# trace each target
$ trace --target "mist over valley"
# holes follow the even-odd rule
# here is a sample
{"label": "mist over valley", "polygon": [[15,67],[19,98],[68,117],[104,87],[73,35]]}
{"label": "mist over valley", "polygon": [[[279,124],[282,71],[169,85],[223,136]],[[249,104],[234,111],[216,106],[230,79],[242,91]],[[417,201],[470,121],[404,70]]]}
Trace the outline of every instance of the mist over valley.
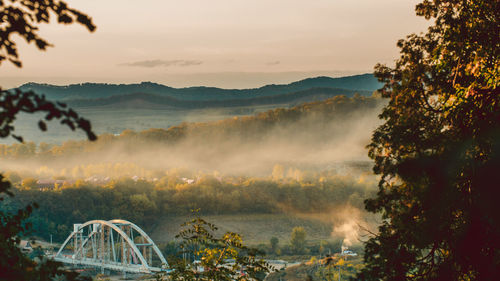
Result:
{"label": "mist over valley", "polygon": [[[194,93],[202,88],[179,89],[187,94],[163,92],[156,89],[173,89],[151,84],[115,85],[82,84],[64,87],[28,84],[33,90],[45,92],[50,97],[59,97],[91,121],[99,136],[97,141],[70,139],[67,128],[50,123],[48,133],[31,129],[38,116],[23,116],[16,125],[16,133],[25,136],[26,143],[12,142],[0,145],[0,168],[16,186],[15,197],[7,201],[11,210],[35,200],[42,206],[31,218],[35,225],[35,235],[45,238],[49,233],[62,240],[73,223],[87,221],[98,217],[103,219],[124,218],[140,224],[160,243],[170,243],[179,229],[180,222],[189,218],[192,209],[196,209],[222,227],[220,231],[237,229],[251,245],[266,244],[271,237],[278,237],[285,245],[294,227],[305,227],[310,245],[327,240],[335,250],[343,244],[359,248],[359,225],[374,230],[379,218],[363,211],[363,200],[375,193],[377,179],[371,172],[372,165],[365,149],[372,131],[381,123],[377,116],[384,103],[373,90],[378,86],[368,74],[354,77],[309,79],[286,85],[276,85],[244,91],[211,89],[206,96]],[[82,93],[95,90],[92,98],[82,99]],[[325,87],[327,83],[349,89]],[[144,93],[129,93],[127,88],[131,88]],[[148,87],[157,91],[147,92]],[[294,251],[283,249],[290,254]]]}

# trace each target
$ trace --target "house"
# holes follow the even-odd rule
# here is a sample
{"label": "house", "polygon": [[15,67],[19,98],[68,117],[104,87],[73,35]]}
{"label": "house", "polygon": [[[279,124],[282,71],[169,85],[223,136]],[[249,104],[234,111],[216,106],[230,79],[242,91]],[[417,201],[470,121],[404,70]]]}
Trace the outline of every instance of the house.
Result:
{"label": "house", "polygon": [[51,179],[41,179],[36,182],[37,186],[38,189],[43,190],[50,190],[54,189],[56,181]]}
{"label": "house", "polygon": [[60,187],[66,184],[70,184],[70,185],[75,183],[75,181],[71,180],[61,180],[45,179],[41,179],[36,182],[37,184],[37,188],[40,190],[52,190],[57,187]]}
{"label": "house", "polygon": [[193,179],[191,179],[183,177],[183,178],[180,179],[185,183],[190,184],[196,183],[195,182],[195,180]]}
{"label": "house", "polygon": [[101,176],[95,175],[92,176],[85,179],[85,182],[91,183],[97,185],[104,185],[111,181],[110,177]]}

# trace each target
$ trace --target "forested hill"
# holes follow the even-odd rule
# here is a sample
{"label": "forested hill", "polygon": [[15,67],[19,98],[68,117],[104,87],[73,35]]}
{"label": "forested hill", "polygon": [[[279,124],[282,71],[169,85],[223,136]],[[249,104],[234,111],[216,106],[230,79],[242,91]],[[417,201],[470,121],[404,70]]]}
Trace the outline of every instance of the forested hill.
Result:
{"label": "forested hill", "polygon": [[109,107],[158,108],[172,108],[187,109],[210,108],[235,107],[242,107],[264,105],[286,106],[298,104],[304,102],[321,101],[333,97],[342,95],[351,97],[357,94],[368,96],[372,92],[364,91],[358,91],[334,88],[312,88],[307,90],[283,94],[264,96],[256,96],[248,98],[238,98],[219,100],[221,99],[207,100],[188,100],[180,99],[169,96],[145,93],[134,93],[123,95],[118,95],[105,98],[95,99],[86,99],[68,100],[67,103],[71,106],[76,108],[83,107]]}
{"label": "forested hill", "polygon": [[334,88],[360,92],[372,92],[380,88],[380,84],[372,74],[358,75],[338,78],[324,77],[311,78],[287,84],[277,85],[267,85],[259,88],[247,89],[225,89],[210,87],[199,87],[175,88],[151,82],[145,82],[138,84],[106,84],[90,83],[76,84],[65,86],[58,86],[46,84],[28,83],[18,87],[22,90],[33,90],[40,94],[44,94],[47,98],[55,100],[66,100],[99,99],[108,98],[113,96],[126,95],[140,93],[170,97],[177,100],[198,101],[230,100],[272,96],[299,92],[308,90],[314,88]]}
{"label": "forested hill", "polygon": [[[51,160],[63,160],[55,165],[66,169],[72,164],[99,163],[132,162],[144,167],[169,168],[180,166],[194,170],[214,170],[248,174],[254,170],[256,175],[269,172],[276,163],[293,163],[297,166],[326,166],[337,161],[366,159],[364,147],[372,130],[378,123],[377,115],[383,103],[382,98],[357,96],[351,97],[339,96],[322,101],[306,103],[288,109],[280,108],[259,113],[252,116],[235,117],[208,122],[182,123],[167,129],[150,129],[139,132],[126,130],[118,134],[101,134],[96,142],[70,140],[58,145],[28,142],[22,144],[0,145],[0,158],[7,166],[19,160],[23,169],[27,169],[26,161],[39,161],[48,166]],[[100,168],[100,173],[104,172],[104,168]],[[112,176],[111,172],[105,176]]]}

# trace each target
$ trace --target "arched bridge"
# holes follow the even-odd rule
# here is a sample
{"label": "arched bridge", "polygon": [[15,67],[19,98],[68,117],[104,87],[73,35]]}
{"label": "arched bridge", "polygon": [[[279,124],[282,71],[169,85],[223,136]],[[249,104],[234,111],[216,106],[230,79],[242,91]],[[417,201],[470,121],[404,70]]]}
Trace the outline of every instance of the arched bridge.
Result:
{"label": "arched bridge", "polygon": [[90,266],[100,268],[125,272],[142,273],[150,273],[163,271],[168,265],[166,260],[151,238],[138,226],[128,221],[115,219],[110,221],[100,220],[94,220],[81,224],[75,224],[73,231],[68,237],[54,257],[54,260],[68,264],[73,264],[79,266]]}

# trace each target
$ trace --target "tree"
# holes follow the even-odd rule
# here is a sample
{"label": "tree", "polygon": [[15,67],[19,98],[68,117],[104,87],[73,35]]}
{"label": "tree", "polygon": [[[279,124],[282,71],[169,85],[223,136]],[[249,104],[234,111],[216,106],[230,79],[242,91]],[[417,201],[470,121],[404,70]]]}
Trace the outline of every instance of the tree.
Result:
{"label": "tree", "polygon": [[277,164],[273,166],[272,176],[273,180],[278,181],[282,180],[284,176],[284,167],[282,165],[278,164]]}
{"label": "tree", "polygon": [[304,228],[302,227],[294,227],[291,234],[291,238],[290,241],[292,250],[296,253],[301,254],[304,252],[306,239],[306,232]]}
{"label": "tree", "polygon": [[86,26],[90,31],[94,31],[96,27],[92,22],[91,18],[84,14],[68,6],[64,1],[54,0],[47,0],[41,1],[31,0],[25,1],[8,0],[0,2],[0,17],[3,23],[0,29],[0,63],[5,60],[8,60],[20,68],[23,65],[19,59],[16,43],[11,37],[16,34],[22,38],[29,44],[34,42],[39,50],[45,50],[50,44],[38,34],[38,25],[42,23],[49,23],[52,15],[56,16],[58,23],[69,24],[76,22]]}
{"label": "tree", "polygon": [[[2,24],[0,28],[0,62],[8,60],[18,67],[22,66],[18,53],[16,43],[11,37],[17,35],[24,39],[28,44],[34,42],[39,50],[45,50],[50,44],[38,34],[38,25],[42,23],[49,23],[52,15],[56,16],[59,23],[70,24],[76,22],[85,26],[91,31],[96,29],[90,17],[68,6],[65,2],[56,0],[48,0],[40,1],[30,0],[24,1],[8,0],[0,2],[0,18],[2,18]],[[51,102],[31,91],[23,92],[19,90],[7,91],[0,89],[0,137],[4,138],[10,136],[22,142],[22,137],[12,134],[14,130],[12,124],[19,112],[33,113],[40,112],[46,114],[44,118],[37,123],[42,132],[46,130],[46,121],[56,119],[73,130],[77,128],[84,130],[90,140],[95,140],[97,136],[92,132],[89,120],[80,117],[74,110],[66,108],[65,104],[57,102]]]}
{"label": "tree", "polygon": [[276,252],[278,249],[279,239],[277,237],[273,236],[272,238],[271,236],[270,243],[271,249],[273,253],[277,253]]}
{"label": "tree", "polygon": [[426,0],[416,6],[417,15],[436,20],[424,35],[411,35],[397,43],[402,53],[394,68],[376,65],[375,73],[384,86],[379,92],[390,101],[379,116],[386,121],[373,134],[368,155],[375,160],[374,172],[381,176],[377,197],[365,201],[366,210],[382,213],[384,219],[377,234],[366,242],[364,259],[366,266],[357,277],[362,280],[493,280],[500,276],[500,205],[496,196],[500,179],[500,109],[499,74],[500,2],[488,0],[466,1],[442,0]]}
{"label": "tree", "polygon": [[23,188],[28,189],[35,189],[37,186],[37,180],[33,178],[27,178],[23,180],[21,184]]}
{"label": "tree", "polygon": [[[0,280],[51,280],[56,276],[63,276],[68,280],[87,280],[78,276],[78,273],[66,271],[61,268],[59,263],[49,260],[42,259],[38,264],[22,253],[18,246],[20,242],[19,235],[29,230],[31,225],[25,221],[30,215],[33,210],[38,205],[32,204],[14,214],[6,213],[0,210],[0,253]],[[4,199],[1,194],[6,194],[12,196],[12,193],[8,190],[12,187],[9,182],[4,180],[3,176],[0,173],[0,204]]]}
{"label": "tree", "polygon": [[[45,50],[50,44],[38,35],[38,25],[42,23],[49,23],[52,16],[56,17],[58,22],[68,24],[75,22],[82,24],[92,31],[96,28],[88,16],[68,6],[65,2],[56,0],[29,0],[23,1],[8,0],[0,2],[0,17],[2,21],[0,28],[0,62],[8,60],[18,67],[22,67],[15,41],[10,37],[17,35],[24,39],[27,43],[35,43],[38,49]],[[30,223],[25,222],[31,213],[36,204],[32,204],[14,214],[6,213],[0,210],[0,273],[0,280],[51,280],[56,276],[64,276],[69,280],[76,280],[78,274],[60,269],[60,264],[49,260],[43,260],[37,263],[25,256],[18,247],[20,240],[19,236],[30,230]],[[66,104],[51,102],[33,92],[23,92],[19,90],[7,91],[0,89],[0,137],[5,138],[11,136],[21,142],[23,137],[12,134],[15,128],[12,124],[19,112],[32,113],[40,112],[46,114],[43,119],[38,121],[38,127],[43,131],[47,130],[45,121],[56,119],[73,130],[77,128],[82,129],[91,141],[97,138],[92,131],[89,121],[80,117],[74,110],[66,108]],[[11,186],[0,174],[0,202],[4,200],[4,195],[14,196],[9,190]]]}
{"label": "tree", "polygon": [[347,280],[352,279],[355,275],[356,270],[356,266],[348,262],[344,258],[339,258],[336,262],[332,262],[323,266],[319,266],[315,272],[315,276],[320,280],[331,281],[343,280]]}
{"label": "tree", "polygon": [[[213,224],[208,222],[198,216],[182,225],[186,227],[175,237],[183,239],[180,246],[183,250],[182,255],[189,258],[187,259],[174,258],[170,263],[170,267],[174,270],[170,272],[168,280],[185,280],[208,281],[215,280],[226,281],[239,280],[252,281],[263,280],[268,272],[273,268],[257,256],[261,254],[257,249],[247,247],[243,243],[242,237],[238,233],[227,232],[219,238],[214,235],[218,228]],[[191,261],[191,258],[196,259],[196,261]],[[163,276],[158,277],[161,281]]]}

